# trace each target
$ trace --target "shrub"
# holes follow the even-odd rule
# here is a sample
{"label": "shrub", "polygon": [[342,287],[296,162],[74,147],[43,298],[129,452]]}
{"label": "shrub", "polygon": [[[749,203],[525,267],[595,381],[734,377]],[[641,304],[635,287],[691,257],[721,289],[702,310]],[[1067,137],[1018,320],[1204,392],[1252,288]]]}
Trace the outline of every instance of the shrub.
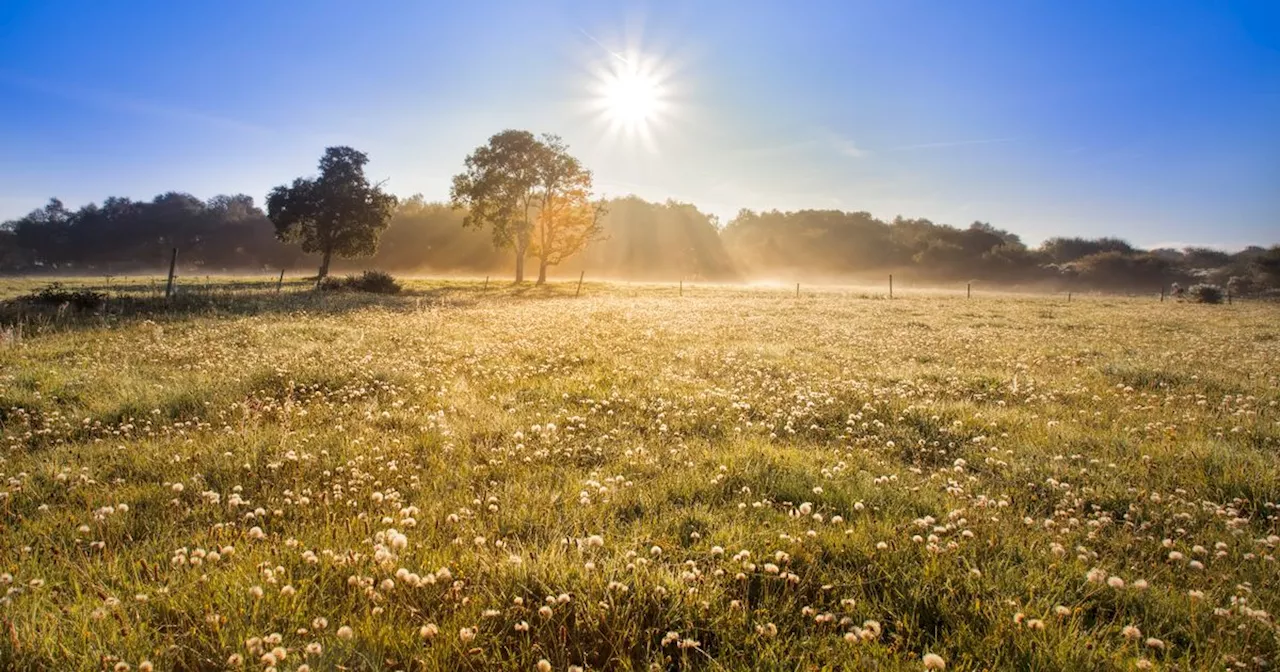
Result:
{"label": "shrub", "polygon": [[97,310],[103,306],[108,298],[106,294],[86,289],[74,290],[68,289],[56,281],[36,292],[20,297],[21,300],[31,303],[60,306],[66,304],[78,311],[92,311]]}
{"label": "shrub", "polygon": [[357,276],[348,276],[342,283],[351,290],[379,294],[398,294],[402,289],[401,285],[388,273],[375,270],[368,270]]}
{"label": "shrub", "polygon": [[1217,304],[1222,302],[1224,297],[1224,292],[1222,288],[1216,285],[1202,283],[1194,285],[1188,289],[1187,293],[1190,300],[1194,302],[1201,303]]}
{"label": "shrub", "polygon": [[323,291],[339,291],[345,289],[345,285],[344,280],[330,276],[328,276],[319,280],[317,284],[317,289]]}
{"label": "shrub", "polygon": [[354,291],[381,294],[398,294],[402,289],[401,285],[389,274],[381,271],[369,270],[357,275],[350,275],[344,278],[325,277],[318,284],[318,288],[322,291]]}

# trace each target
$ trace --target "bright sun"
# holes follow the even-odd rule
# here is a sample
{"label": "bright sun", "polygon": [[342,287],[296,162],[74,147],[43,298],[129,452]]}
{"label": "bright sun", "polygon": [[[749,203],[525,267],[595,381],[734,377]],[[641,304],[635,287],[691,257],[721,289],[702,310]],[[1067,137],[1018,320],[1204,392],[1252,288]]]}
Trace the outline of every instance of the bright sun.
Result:
{"label": "bright sun", "polygon": [[659,83],[650,75],[629,64],[620,64],[602,84],[602,104],[611,120],[626,127],[644,126],[658,110],[660,91]]}
{"label": "bright sun", "polygon": [[634,52],[624,55],[610,52],[611,59],[596,69],[592,91],[591,107],[598,121],[603,123],[607,135],[617,140],[638,141],[651,149],[655,148],[655,130],[668,121],[672,111],[670,76],[669,68],[661,67],[661,62]]}

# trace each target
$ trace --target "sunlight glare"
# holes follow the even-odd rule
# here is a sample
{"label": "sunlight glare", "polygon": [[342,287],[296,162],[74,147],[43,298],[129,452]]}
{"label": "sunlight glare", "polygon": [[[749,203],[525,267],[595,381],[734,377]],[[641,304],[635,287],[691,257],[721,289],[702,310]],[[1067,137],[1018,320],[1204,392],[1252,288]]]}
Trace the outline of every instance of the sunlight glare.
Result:
{"label": "sunlight glare", "polygon": [[655,112],[658,104],[659,88],[658,84],[651,76],[633,67],[625,66],[616,69],[603,85],[603,102],[607,112],[613,120],[627,126],[633,126],[645,124]]}
{"label": "sunlight glare", "polygon": [[599,65],[594,72],[590,106],[597,121],[602,122],[606,135],[616,140],[637,140],[649,148],[654,150],[654,131],[665,123],[672,114],[671,87],[669,82],[670,68],[665,66],[658,60],[633,51],[623,55],[611,52],[609,63]]}

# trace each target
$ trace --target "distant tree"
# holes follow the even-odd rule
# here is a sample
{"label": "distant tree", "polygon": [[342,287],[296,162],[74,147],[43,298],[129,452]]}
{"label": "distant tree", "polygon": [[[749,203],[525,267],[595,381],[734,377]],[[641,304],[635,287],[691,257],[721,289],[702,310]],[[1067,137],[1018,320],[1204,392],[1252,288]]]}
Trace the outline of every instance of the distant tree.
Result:
{"label": "distant tree", "polygon": [[382,191],[379,185],[370,183],[363,172],[368,160],[367,155],[349,147],[328,147],[319,163],[320,175],[315,178],[296,178],[290,186],[278,186],[267,197],[268,216],[275,226],[277,237],[283,242],[298,242],[305,253],[318,253],[322,256],[318,276],[321,280],[328,275],[331,259],[335,255],[342,257],[370,256],[376,252],[379,236],[387,227],[396,203],[395,197]]}
{"label": "distant tree", "polygon": [[1125,241],[1113,238],[1102,238],[1094,239],[1053,237],[1047,240],[1040,246],[1039,250],[1050,262],[1061,264],[1075,261],[1088,256],[1104,252],[1116,252],[1127,254],[1135,252],[1134,248]]}
{"label": "distant tree", "polygon": [[453,177],[451,204],[456,208],[467,208],[467,214],[463,221],[463,227],[490,228],[495,248],[515,247],[515,281],[519,283],[524,281],[524,260],[530,244],[539,197],[538,191],[543,177],[539,166],[547,148],[527,131],[507,130],[490,137],[487,143],[473,151],[465,160],[465,171]]}
{"label": "distant tree", "polygon": [[1260,280],[1266,285],[1272,287],[1280,287],[1280,244],[1259,253],[1251,259],[1250,264],[1255,272],[1260,276]]}
{"label": "distant tree", "polygon": [[1231,260],[1231,255],[1223,251],[1201,247],[1187,247],[1182,250],[1184,263],[1190,268],[1203,269],[1219,268],[1228,265]]}
{"label": "distant tree", "polygon": [[568,154],[567,147],[557,135],[543,135],[537,164],[539,176],[537,214],[529,252],[540,261],[537,285],[545,284],[548,267],[559,263],[582,250],[601,235],[600,219],[604,212],[603,204],[591,202],[592,175],[576,158]]}

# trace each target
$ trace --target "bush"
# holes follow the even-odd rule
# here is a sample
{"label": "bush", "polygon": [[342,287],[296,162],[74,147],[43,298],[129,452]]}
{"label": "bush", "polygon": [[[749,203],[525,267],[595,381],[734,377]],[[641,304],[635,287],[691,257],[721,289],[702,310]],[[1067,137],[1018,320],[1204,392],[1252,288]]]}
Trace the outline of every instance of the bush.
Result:
{"label": "bush", "polygon": [[374,270],[368,270],[357,276],[348,276],[344,282],[351,290],[381,294],[398,294],[402,289],[401,285],[388,273]]}
{"label": "bush", "polygon": [[380,294],[398,294],[402,289],[401,285],[389,274],[381,271],[369,270],[357,275],[348,276],[342,279],[327,277],[319,281],[318,288],[322,291],[355,291]]}
{"label": "bush", "polygon": [[108,297],[105,293],[97,292],[85,289],[75,290],[66,289],[61,283],[54,282],[37,292],[20,297],[21,300],[31,303],[59,306],[66,304],[78,311],[96,311],[104,305]]}
{"label": "bush", "polygon": [[317,289],[321,291],[340,291],[345,289],[345,285],[344,280],[330,276],[328,276],[319,280],[317,284]]}
{"label": "bush", "polygon": [[1217,304],[1222,302],[1224,298],[1224,292],[1222,288],[1216,285],[1202,283],[1194,285],[1188,289],[1187,294],[1190,300],[1194,302],[1201,303]]}

